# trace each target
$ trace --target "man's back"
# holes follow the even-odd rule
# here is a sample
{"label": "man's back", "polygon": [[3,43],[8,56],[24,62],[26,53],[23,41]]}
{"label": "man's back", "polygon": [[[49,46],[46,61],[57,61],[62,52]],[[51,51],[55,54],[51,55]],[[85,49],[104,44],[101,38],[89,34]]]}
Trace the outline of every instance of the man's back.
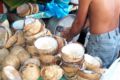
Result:
{"label": "man's back", "polygon": [[99,34],[103,33],[108,32],[116,28],[117,27],[118,27],[119,18],[120,8],[120,1],[118,0],[92,0],[92,1],[89,7],[89,12],[88,16],[89,14],[90,24],[90,29],[91,33],[95,34]]}

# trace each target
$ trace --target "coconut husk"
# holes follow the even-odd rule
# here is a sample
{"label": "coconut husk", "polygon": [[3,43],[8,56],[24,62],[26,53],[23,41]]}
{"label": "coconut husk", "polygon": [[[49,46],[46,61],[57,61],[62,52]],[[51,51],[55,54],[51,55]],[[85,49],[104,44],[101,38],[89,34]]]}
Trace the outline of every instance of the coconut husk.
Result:
{"label": "coconut husk", "polygon": [[38,79],[40,75],[40,71],[38,66],[34,64],[29,64],[25,66],[24,66],[21,73],[22,77],[23,80],[37,80]]}
{"label": "coconut husk", "polygon": [[22,80],[22,79],[18,71],[12,66],[7,66],[3,68],[2,75],[2,80]]}
{"label": "coconut husk", "polygon": [[40,55],[40,57],[39,58],[42,66],[46,66],[56,64],[56,60],[54,56],[50,55]]}
{"label": "coconut husk", "polygon": [[28,45],[26,45],[26,50],[33,56],[38,56],[38,52],[37,48],[33,45],[32,46]]}
{"label": "coconut husk", "polygon": [[90,80],[100,80],[101,74],[92,72],[91,74],[91,72],[89,73],[90,72],[80,71],[79,69],[78,74],[79,76],[85,79]]}
{"label": "coconut husk", "polygon": [[42,76],[44,80],[60,80],[63,75],[63,70],[57,65],[50,65],[52,66],[47,66],[42,68],[41,71],[41,76]]}
{"label": "coconut husk", "polygon": [[8,54],[7,58],[6,56],[2,64],[3,67],[8,66],[12,66],[16,69],[18,69],[20,66],[20,62],[19,58],[15,55],[10,54],[9,56]]}
{"label": "coconut husk", "polygon": [[9,48],[14,45],[17,40],[17,34],[14,34],[14,35],[10,37],[5,45],[5,48]]}
{"label": "coconut husk", "polygon": [[0,49],[0,66],[1,64],[5,58],[5,57],[9,55],[9,51],[5,48],[1,48],[3,49]]}
{"label": "coconut husk", "polygon": [[19,30],[16,32],[17,36],[17,43],[14,45],[23,45],[25,42],[24,34],[23,31]]}
{"label": "coconut husk", "polygon": [[7,32],[4,27],[0,26],[0,48],[3,48],[7,41],[9,37],[9,36]]}
{"label": "coconut husk", "polygon": [[0,80],[2,80],[2,71],[0,71]]}
{"label": "coconut husk", "polygon": [[29,64],[34,64],[38,66],[40,66],[40,63],[39,58],[35,57],[33,58],[29,58],[29,59],[25,61],[23,65],[25,66]]}
{"label": "coconut husk", "polygon": [[15,46],[11,49],[10,53],[17,56],[19,59],[22,65],[22,63],[25,63],[23,62],[30,58],[30,55],[29,54],[23,47],[19,46]]}

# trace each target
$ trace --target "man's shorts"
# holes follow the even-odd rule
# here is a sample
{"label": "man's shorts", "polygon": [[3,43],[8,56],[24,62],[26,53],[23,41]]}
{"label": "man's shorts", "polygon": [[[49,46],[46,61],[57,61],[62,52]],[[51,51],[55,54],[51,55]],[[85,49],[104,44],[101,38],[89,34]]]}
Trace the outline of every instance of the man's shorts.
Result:
{"label": "man's shorts", "polygon": [[118,58],[120,47],[120,35],[119,28],[117,28],[109,32],[98,35],[90,34],[86,48],[87,49],[87,53],[93,56],[99,57],[102,61],[103,63],[103,67],[104,67],[108,68],[113,62],[115,60]]}

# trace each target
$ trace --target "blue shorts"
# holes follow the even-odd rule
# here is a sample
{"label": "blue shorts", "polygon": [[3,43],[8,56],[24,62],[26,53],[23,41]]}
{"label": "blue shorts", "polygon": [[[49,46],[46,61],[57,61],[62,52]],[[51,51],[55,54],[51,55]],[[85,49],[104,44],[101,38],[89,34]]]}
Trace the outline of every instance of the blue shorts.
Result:
{"label": "blue shorts", "polygon": [[99,57],[102,61],[103,63],[103,67],[108,68],[113,62],[115,60],[118,58],[120,47],[120,35],[119,28],[117,28],[109,32],[98,35],[90,34],[86,48],[87,49],[87,53],[93,56]]}

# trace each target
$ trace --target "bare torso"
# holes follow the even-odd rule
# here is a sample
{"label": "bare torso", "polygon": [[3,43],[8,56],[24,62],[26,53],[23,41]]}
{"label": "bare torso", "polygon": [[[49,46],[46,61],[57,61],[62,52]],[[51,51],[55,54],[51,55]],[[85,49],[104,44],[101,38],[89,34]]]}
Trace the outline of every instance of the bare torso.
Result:
{"label": "bare torso", "polygon": [[118,28],[119,16],[120,9],[119,6],[120,8],[119,0],[92,0],[92,1],[89,8],[89,12],[90,26],[90,32],[93,34],[99,34],[103,33],[108,32],[116,28],[117,26]]}

